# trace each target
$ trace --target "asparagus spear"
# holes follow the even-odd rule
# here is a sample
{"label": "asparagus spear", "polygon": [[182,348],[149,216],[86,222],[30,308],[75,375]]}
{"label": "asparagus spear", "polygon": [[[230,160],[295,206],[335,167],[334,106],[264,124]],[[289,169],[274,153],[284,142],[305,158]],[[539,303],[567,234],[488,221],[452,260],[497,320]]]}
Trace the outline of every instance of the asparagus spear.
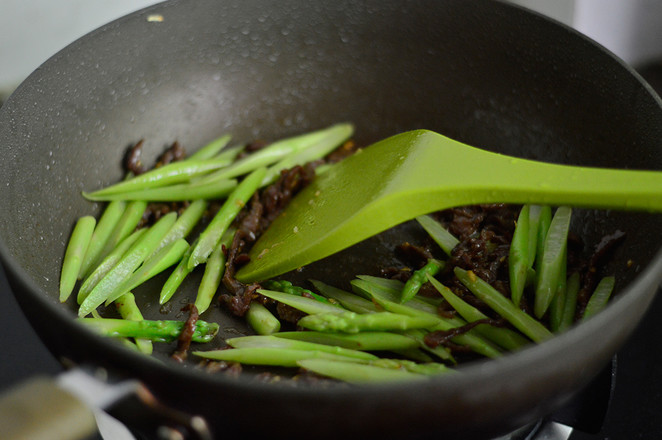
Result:
{"label": "asparagus spear", "polygon": [[360,359],[326,352],[327,351],[301,349],[264,347],[250,347],[246,348],[237,348],[207,351],[194,351],[193,354],[197,356],[209,359],[240,363],[245,364],[290,367],[296,367],[299,360],[310,359],[321,358],[331,360],[341,360],[349,362],[360,362]]}
{"label": "asparagus spear", "polygon": [[542,342],[552,337],[552,333],[541,323],[516,306],[508,299],[486,282],[475,275],[475,273],[456,267],[454,271],[456,275],[465,286],[497,313],[512,324],[516,328],[535,342]]}
{"label": "asparagus spear", "polygon": [[509,252],[508,266],[510,279],[511,297],[514,304],[519,307],[526,282],[529,264],[529,235],[530,231],[529,220],[529,215],[530,209],[529,205],[524,205],[520,211],[513,235]]}
{"label": "asparagus spear", "polygon": [[444,263],[435,259],[429,259],[427,263],[420,269],[416,270],[406,282],[404,288],[402,289],[400,301],[402,303],[406,302],[413,298],[418,292],[423,284],[427,282],[428,280],[427,276],[430,275],[434,276],[444,267]]}
{"label": "asparagus spear", "polygon": [[77,300],[78,304],[82,303],[89,293],[96,285],[118,262],[121,258],[148,229],[138,229],[126,238],[114,249],[108,254],[94,270],[83,282],[78,291]]}
{"label": "asparagus spear", "polygon": [[269,335],[279,331],[281,324],[279,320],[262,304],[256,301],[252,301],[246,314],[246,320],[256,333],[260,335]]}
{"label": "asparagus spear", "polygon": [[126,207],[106,241],[104,246],[97,256],[97,260],[90,264],[93,267],[97,266],[109,254],[127,237],[133,233],[140,222],[147,207],[148,203],[145,201],[134,200],[127,203]]}
{"label": "asparagus spear", "polygon": [[96,223],[96,219],[92,216],[83,216],[78,219],[71,234],[64,256],[61,271],[59,290],[59,296],[60,302],[64,302],[68,299],[74,288],[82,265],[85,254],[90,242]]}
{"label": "asparagus spear", "polygon": [[363,384],[368,383],[379,383],[410,380],[423,380],[428,378],[427,374],[422,374],[418,372],[412,372],[404,368],[387,368],[376,365],[352,363],[325,359],[304,359],[297,362],[298,366],[314,372],[318,374],[347,382]]}
{"label": "asparagus spear", "polygon": [[[135,321],[140,321],[145,320],[135,301],[135,297],[131,292],[127,292],[115,301],[117,309],[123,319]],[[151,340],[139,338],[135,340],[135,344],[140,352],[148,355],[153,352],[153,346]]]}
{"label": "asparagus spear", "polygon": [[358,313],[370,313],[378,311],[377,306],[372,302],[357,295],[329,285],[317,280],[311,280],[312,283],[318,291],[327,297],[339,302],[342,306],[348,310]]}
{"label": "asparagus spear", "polygon": [[[432,331],[440,330],[447,331],[467,324],[464,320],[457,318],[445,318],[438,315],[435,308],[425,303],[419,303],[425,308],[416,308],[411,305],[417,298],[412,299],[406,304],[401,304],[398,302],[387,299],[380,291],[372,286],[368,285],[366,291],[372,295],[372,299],[387,311],[400,314],[417,317],[423,317],[434,320],[434,324],[426,327],[427,330]],[[467,346],[475,352],[485,356],[495,358],[501,355],[500,350],[493,344],[478,334],[472,328],[469,332],[455,336],[452,340],[456,343],[462,345]]]}
{"label": "asparagus spear", "polygon": [[[209,142],[205,145],[189,156],[186,160],[203,160],[210,159],[218,154],[223,148],[227,146],[230,141],[232,136],[229,134],[225,134]],[[232,156],[231,159],[235,159]]]}
{"label": "asparagus spear", "polygon": [[552,219],[545,239],[535,296],[534,307],[534,313],[537,318],[542,318],[551,303],[558,288],[559,280],[564,262],[564,257],[567,246],[567,239],[572,211],[571,207],[563,206],[557,209]]}
{"label": "asparagus spear", "polygon": [[85,298],[81,304],[79,310],[79,317],[83,317],[87,315],[108,299],[108,295],[119,286],[141,265],[144,260],[159,244],[163,237],[174,223],[176,219],[176,213],[172,212],[159,219],[153,226],[151,226],[145,234],[140,237],[120,260],[96,285]]}
{"label": "asparagus spear", "polygon": [[205,312],[209,307],[213,298],[217,291],[223,277],[227,258],[225,249],[229,247],[235,234],[235,228],[229,228],[223,235],[221,239],[207,261],[201,282],[198,287],[195,303],[199,313]]}
{"label": "asparagus spear", "polygon": [[451,256],[451,253],[454,248],[459,242],[459,240],[430,215],[423,215],[415,218],[417,221],[448,256]]}
{"label": "asparagus spear", "polygon": [[258,289],[257,293],[280,302],[308,314],[333,313],[339,313],[345,311],[345,309],[339,305],[320,301],[306,297],[293,295],[281,292],[262,289]]}
{"label": "asparagus spear", "polygon": [[557,331],[560,332],[566,330],[572,326],[575,321],[576,315],[577,296],[580,289],[580,277],[578,272],[573,272],[568,278],[566,284],[566,294],[563,313],[559,327]]}
{"label": "asparagus spear", "polygon": [[165,270],[178,262],[189,246],[187,241],[182,237],[176,241],[169,244],[160,250],[145,262],[123,282],[114,288],[110,289],[107,293],[106,305],[108,305],[125,293],[137,287]]}
{"label": "asparagus spear", "polygon": [[333,345],[345,348],[364,351],[389,351],[407,349],[411,349],[419,347],[419,343],[411,337],[398,333],[373,331],[350,334],[342,333],[334,333],[311,331],[274,332],[274,337],[298,340],[328,345]]}
{"label": "asparagus spear", "polygon": [[411,329],[402,333],[417,342],[420,349],[435,356],[441,360],[455,364],[457,363],[448,347],[440,345],[433,347],[428,346],[425,341],[425,337],[428,331],[421,329]]}
{"label": "asparagus spear", "polygon": [[294,284],[286,280],[269,280],[261,284],[265,289],[279,291],[285,293],[301,296],[308,296],[320,301],[329,302],[328,298],[317,294],[309,290],[302,287],[293,285]]}
{"label": "asparagus spear", "polygon": [[412,316],[388,312],[379,312],[363,314],[359,314],[349,311],[344,312],[319,313],[305,316],[298,321],[299,326],[313,330],[320,331],[337,331],[349,333],[357,333],[363,331],[380,331],[403,330],[414,328],[429,328],[434,326],[438,321],[436,317],[420,316]]}
{"label": "asparagus spear", "polygon": [[615,285],[615,278],[612,276],[608,276],[602,278],[596,287],[589,300],[586,306],[582,319],[584,321],[590,318],[606,307],[607,303]]}
{"label": "asparagus spear", "polygon": [[323,139],[331,132],[341,129],[348,124],[337,124],[326,128],[311,132],[295,136],[285,138],[272,143],[265,147],[241,159],[236,161],[229,166],[213,173],[213,177],[224,178],[231,178],[243,175],[251,172],[259,168],[265,167],[275,163],[284,158],[297,152],[313,146],[318,142]]}
{"label": "asparagus spear", "polygon": [[[476,331],[502,347],[509,350],[517,350],[530,342],[521,335],[508,329],[496,327],[489,325],[480,325],[476,327]],[[469,322],[478,321],[489,318],[479,310],[464,301],[456,295],[448,288],[432,277],[429,277],[432,284],[461,316]]]}
{"label": "asparagus spear", "polygon": [[296,165],[301,165],[324,157],[338,147],[352,135],[354,131],[353,125],[349,124],[337,124],[324,131],[324,135],[306,148],[303,148],[291,154],[286,156],[278,162],[270,166],[262,182],[262,186],[267,185],[276,180],[281,170],[291,168]]}
{"label": "asparagus spear", "polygon": [[[148,339],[157,342],[171,342],[176,340],[183,330],[185,323],[181,321],[166,320],[160,321],[149,320],[133,321],[122,319],[90,318],[78,318],[78,322],[91,328],[104,336],[111,337],[126,337]],[[196,326],[192,339],[193,342],[206,343],[211,341],[217,333],[219,329],[219,324],[198,320]]]}
{"label": "asparagus spear", "polygon": [[79,279],[85,279],[93,268],[93,265],[97,260],[105,245],[126,208],[127,203],[123,201],[113,201],[106,206],[96,225],[79,272]]}
{"label": "asparagus spear", "polygon": [[219,159],[214,157],[209,159],[190,160],[177,161],[151,170],[118,183],[90,193],[83,192],[83,197],[94,199],[104,196],[126,192],[156,188],[189,181],[194,176],[198,176],[227,166],[231,163],[231,159],[223,157]]}
{"label": "asparagus spear", "polygon": [[275,336],[268,335],[264,336],[248,336],[233,338],[226,340],[227,344],[234,348],[275,348],[317,351],[364,360],[373,360],[378,359],[378,357],[364,351],[360,351],[331,345],[293,339],[281,338]]}
{"label": "asparagus spear", "polygon": [[94,201],[125,201],[129,200],[156,201],[182,201],[196,199],[204,200],[213,199],[219,199],[228,195],[237,185],[236,179],[200,179],[199,181],[161,186],[153,188],[130,190],[109,194],[87,194],[86,199]]}
{"label": "asparagus spear", "polygon": [[199,238],[196,238],[194,242],[190,245],[175,268],[171,273],[162,287],[159,298],[159,302],[161,305],[167,303],[178,288],[191,271],[188,266],[188,259]]}

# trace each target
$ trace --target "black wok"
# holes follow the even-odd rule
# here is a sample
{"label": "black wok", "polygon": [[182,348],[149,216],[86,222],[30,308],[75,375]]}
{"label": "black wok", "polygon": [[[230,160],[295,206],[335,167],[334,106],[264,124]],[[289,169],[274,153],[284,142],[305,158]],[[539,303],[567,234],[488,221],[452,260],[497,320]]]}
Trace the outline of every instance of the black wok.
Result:
{"label": "black wok", "polygon": [[[60,305],[57,299],[59,269],[68,235],[76,216],[100,212],[101,206],[88,203],[79,194],[122,178],[121,157],[127,146],[144,138],[147,163],[176,139],[191,150],[220,134],[231,132],[236,140],[273,139],[342,121],[355,122],[358,142],[365,144],[405,130],[427,128],[479,147],[526,158],[591,166],[661,169],[662,108],[659,97],[627,66],[600,47],[570,29],[535,14],[495,1],[465,0],[347,2],[280,2],[195,0],[166,2],[115,21],[67,47],[34,72],[15,92],[0,111],[0,201],[0,255],[13,290],[28,319],[57,358],[78,364],[100,365],[117,374],[139,379],[165,404],[206,418],[217,436],[239,433],[316,437],[365,436],[395,437],[486,438],[532,423],[565,403],[601,370],[632,333],[649,306],[662,277],[661,235],[662,217],[650,214],[579,210],[573,226],[590,243],[597,243],[603,234],[623,230],[628,240],[617,250],[611,270],[617,275],[619,295],[601,315],[546,343],[497,360],[468,364],[461,373],[419,385],[388,385],[365,388],[334,387],[324,388],[261,383],[249,377],[235,378],[201,372],[192,365],[178,365],[166,360],[173,347],[161,346],[155,363],[79,327],[74,321],[74,304]],[[312,266],[304,271],[335,283],[346,273],[375,271],[386,257],[367,261],[361,255],[386,255],[409,232],[406,227]],[[147,288],[136,292],[147,319],[176,318],[180,308],[162,311]],[[204,318],[221,322],[222,337],[247,331],[246,326],[216,306]],[[195,277],[175,298],[180,304],[195,297]]]}

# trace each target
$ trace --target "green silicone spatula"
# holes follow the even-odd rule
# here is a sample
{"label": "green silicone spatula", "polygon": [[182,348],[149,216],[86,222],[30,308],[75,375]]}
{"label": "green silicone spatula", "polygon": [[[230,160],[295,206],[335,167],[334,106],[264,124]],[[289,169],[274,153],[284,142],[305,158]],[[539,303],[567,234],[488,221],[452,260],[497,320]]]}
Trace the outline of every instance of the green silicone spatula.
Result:
{"label": "green silicone spatula", "polygon": [[242,282],[265,280],[323,258],[398,224],[426,213],[459,206],[483,203],[529,203],[629,210],[662,211],[662,172],[591,168],[551,164],[511,157],[474,148],[427,130],[417,130],[403,133],[383,140],[346,159],[319,176],[298,195],[255,244],[250,253],[251,261],[236,274]]}

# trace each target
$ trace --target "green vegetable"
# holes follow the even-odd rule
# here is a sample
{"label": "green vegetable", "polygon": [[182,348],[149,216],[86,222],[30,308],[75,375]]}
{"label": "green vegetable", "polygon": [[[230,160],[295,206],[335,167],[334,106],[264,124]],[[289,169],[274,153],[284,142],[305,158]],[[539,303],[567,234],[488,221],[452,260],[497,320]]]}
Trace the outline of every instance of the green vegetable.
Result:
{"label": "green vegetable", "polygon": [[167,245],[149,258],[122,283],[107,293],[106,305],[108,305],[125,293],[134,289],[178,262],[189,246],[185,239],[181,238],[176,241]]}
{"label": "green vegetable", "polygon": [[310,331],[293,331],[289,332],[281,332],[272,334],[274,337],[298,340],[328,345],[333,345],[345,348],[364,351],[389,351],[407,349],[411,349],[419,347],[419,343],[411,337],[397,333],[376,331],[356,333],[351,334],[345,333],[334,333]]}
{"label": "green vegetable", "polygon": [[330,312],[313,314],[305,316],[298,321],[298,326],[317,331],[336,331],[350,333],[355,333],[363,331],[381,331],[404,330],[415,328],[429,328],[434,326],[437,322],[436,317],[418,316],[412,316],[388,312],[379,312],[364,314],[359,314],[350,311],[340,312]]}
{"label": "green vegetable", "polygon": [[[435,323],[425,328],[430,331],[437,331],[435,330],[448,331],[468,324],[463,320],[458,318],[446,318],[438,315],[436,307],[420,301],[417,302],[415,298],[403,304],[388,298],[388,294],[376,286],[377,285],[364,284],[363,290],[370,295],[373,301],[389,312],[406,315],[414,317],[422,317],[434,320]],[[452,341],[457,344],[467,346],[475,352],[488,357],[499,357],[501,353],[499,349],[472,329],[466,333],[458,335],[452,338]],[[357,285],[361,282],[365,283],[365,280],[357,280]]]}
{"label": "green vegetable", "polygon": [[78,219],[70,236],[63,260],[61,271],[59,290],[59,298],[61,302],[65,302],[71,294],[77,281],[84,257],[94,231],[96,220],[93,216],[83,216]]}
{"label": "green vegetable", "polygon": [[172,226],[176,220],[176,213],[172,212],[162,217],[141,236],[118,262],[94,287],[85,298],[81,304],[79,310],[79,317],[83,317],[87,315],[107,300],[109,295],[129,277],[158,246],[160,242]]}
{"label": "green vegetable", "polygon": [[403,368],[410,372],[428,375],[444,374],[454,372],[444,364],[434,362],[418,363],[400,359],[395,359],[381,358],[370,362],[369,365],[376,366],[384,368],[401,369]]}
{"label": "green vegetable", "polygon": [[478,277],[471,271],[467,271],[455,266],[454,271],[459,280],[473,293],[502,317],[512,324],[516,328],[535,342],[542,342],[552,337],[552,333],[542,324],[516,306],[508,299],[486,282]]}
{"label": "green vegetable", "polygon": [[516,224],[511,243],[509,254],[509,265],[508,263],[511,293],[511,297],[514,304],[519,307],[526,283],[528,269],[529,267],[529,236],[530,232],[529,217],[530,208],[529,205],[524,205],[521,210]]}
{"label": "green vegetable", "polygon": [[427,263],[421,268],[415,271],[406,282],[401,294],[400,302],[403,303],[412,299],[418,292],[423,284],[427,282],[428,280],[427,276],[430,275],[434,276],[444,267],[444,263],[434,259],[429,259]]}
{"label": "green vegetable", "polygon": [[172,297],[186,277],[191,271],[188,266],[188,260],[199,238],[196,238],[183,255],[181,259],[162,287],[159,298],[159,302],[161,305],[166,303]]}
{"label": "green vegetable", "polygon": [[229,166],[212,174],[216,178],[223,178],[228,179],[246,174],[263,167],[266,167],[277,162],[285,157],[312,146],[326,137],[329,133],[334,131],[344,124],[337,124],[327,128],[291,137],[286,138],[276,141],[257,151],[234,162]]}
{"label": "green vegetable", "polygon": [[309,290],[302,287],[293,285],[290,281],[284,280],[269,280],[261,284],[266,290],[274,290],[290,294],[301,296],[307,295],[315,299],[320,301],[329,302],[328,298],[317,294]]}
{"label": "green vegetable", "polygon": [[234,348],[276,348],[289,349],[324,352],[347,357],[365,360],[377,360],[377,356],[361,351],[330,345],[292,339],[282,338],[267,335],[265,336],[247,336],[228,339],[227,344]]}
{"label": "green vegetable", "polygon": [[205,200],[222,198],[228,195],[237,185],[237,181],[233,179],[202,179],[196,182],[176,184],[158,187],[126,191],[108,194],[100,194],[94,193],[85,195],[88,200],[99,201],[123,201],[131,200],[154,201],[183,201],[195,199],[200,199]]}
{"label": "green vegetable", "polygon": [[[475,329],[480,334],[504,348],[510,350],[516,350],[528,344],[530,342],[521,335],[506,328],[495,327],[490,325],[478,325]],[[479,310],[471,305],[465,302],[448,288],[432,277],[429,277],[431,283],[457,312],[468,322],[474,322],[489,318]]]}
{"label": "green vegetable", "polygon": [[574,324],[576,316],[576,310],[577,298],[580,287],[580,277],[578,272],[573,272],[567,280],[565,300],[563,313],[560,324],[557,331],[559,332],[564,331],[571,327]]}
{"label": "green vegetable", "polygon": [[352,135],[354,131],[353,125],[349,124],[337,124],[324,131],[324,135],[308,146],[286,156],[278,162],[268,168],[267,172],[262,182],[262,185],[268,185],[277,179],[281,171],[285,169],[289,169],[297,165],[302,165],[307,163],[324,157],[338,147]]}
{"label": "green vegetable", "polygon": [[198,176],[228,166],[232,160],[224,157],[222,158],[215,158],[196,160],[187,159],[187,160],[173,162],[146,172],[118,183],[90,193],[83,192],[83,196],[89,199],[95,199],[113,194],[156,188],[189,181],[194,176]]}
{"label": "green vegetable", "polygon": [[536,276],[534,282],[534,287],[538,282],[538,278],[537,274],[541,272],[541,271],[545,241],[548,233],[552,218],[552,211],[551,207],[547,205],[544,205],[540,207],[538,215],[538,227],[536,245],[536,254],[534,258],[535,270]]}
{"label": "green vegetable", "polygon": [[549,328],[554,332],[558,332],[562,322],[567,294],[567,246],[563,253],[558,279],[557,289],[549,308]]}
{"label": "green vegetable", "polygon": [[[116,307],[122,318],[126,320],[136,321],[140,321],[144,320],[143,316],[136,303],[134,295],[130,292],[127,292],[115,301]],[[134,341],[136,346],[140,352],[148,355],[153,352],[152,340],[138,338]]]}
{"label": "green vegetable", "polygon": [[229,248],[235,234],[235,228],[229,228],[225,233],[205,264],[205,268],[202,279],[198,288],[195,304],[200,314],[208,309],[214,296],[216,293],[221,282],[225,269],[225,264],[227,259],[225,249]]}
{"label": "green vegetable", "polygon": [[452,251],[459,242],[459,240],[430,215],[423,215],[416,218],[417,222],[423,227],[430,236],[448,256],[451,256]]}
{"label": "green vegetable", "polygon": [[357,295],[329,285],[317,280],[311,280],[311,282],[320,293],[326,297],[338,303],[346,309],[358,313],[370,313],[378,311],[378,309],[374,303]]}
{"label": "green vegetable", "polygon": [[94,263],[98,261],[99,256],[116,226],[120,220],[126,208],[127,203],[123,201],[113,201],[107,205],[97,223],[93,233],[79,272],[79,279],[85,279],[94,268]]}
{"label": "green vegetable", "polygon": [[117,247],[112,250],[94,270],[83,282],[79,289],[77,299],[78,304],[82,303],[89,293],[106,274],[118,263],[121,258],[148,229],[138,229],[122,241]]}
{"label": "green vegetable", "polygon": [[205,263],[217,245],[219,241],[238,213],[245,205],[258,188],[266,172],[266,168],[258,168],[243,179],[228,197],[214,217],[200,235],[199,240],[192,252],[188,262],[189,269],[195,268],[198,264]]}
{"label": "green vegetable", "polygon": [[379,383],[410,380],[420,380],[425,379],[429,376],[416,372],[412,372],[404,368],[387,368],[380,366],[365,364],[361,364],[330,360],[326,359],[306,359],[298,361],[297,365],[318,374],[347,382],[360,384],[367,383]]}
{"label": "green vegetable", "polygon": [[[144,339],[148,339],[155,342],[173,342],[179,337],[186,322],[170,320],[157,321],[151,320],[133,321],[122,319],[90,318],[78,318],[78,322],[98,332],[103,336],[110,337],[126,337]],[[198,320],[196,323],[192,339],[193,342],[202,343],[210,342],[218,332],[219,328],[219,324]]]}
{"label": "green vegetable", "polygon": [[[372,301],[377,296],[392,302],[400,302],[402,289],[404,288],[404,282],[378,277],[363,275],[359,275],[356,279],[351,281],[350,283],[354,292]],[[436,315],[439,304],[444,301],[443,298],[429,298],[422,296],[416,296],[408,301],[406,305],[415,309]]]}
{"label": "green vegetable", "polygon": [[545,238],[541,264],[538,274],[538,281],[536,287],[534,305],[534,315],[540,319],[546,312],[553,299],[558,288],[560,276],[562,275],[562,269],[565,261],[564,257],[567,247],[567,239],[572,211],[571,207],[563,206],[556,209]]}
{"label": "green vegetable", "polygon": [[262,304],[256,301],[252,301],[246,314],[246,320],[255,332],[260,335],[270,335],[279,331],[281,326],[280,321]]}
{"label": "green vegetable", "polygon": [[[223,148],[227,146],[233,136],[226,134],[225,135],[218,137],[199,149],[184,160],[196,161],[199,160],[205,160],[210,159],[217,155]],[[232,156],[231,159],[235,159]]]}
{"label": "green vegetable", "polygon": [[173,225],[164,237],[159,245],[151,255],[155,255],[162,248],[180,239],[187,237],[200,220],[207,208],[208,204],[205,200],[198,199],[191,202],[178,217]]}
{"label": "green vegetable", "polygon": [[264,289],[258,289],[257,293],[287,305],[308,314],[335,313],[340,313],[346,311],[344,308],[339,305],[320,301],[306,297],[294,295],[277,291],[273,291]]}
{"label": "green vegetable", "polygon": [[592,317],[605,308],[614,288],[615,282],[615,278],[612,276],[608,276],[602,278],[596,287],[587,304],[581,320],[585,321]]}
{"label": "green vegetable", "polygon": [[[457,363],[451,353],[450,349],[442,345],[440,345],[433,347],[428,346],[425,340],[425,336],[429,333],[425,330],[421,329],[411,329],[402,333],[417,342],[420,349],[435,356],[440,359],[455,364]],[[488,350],[491,357],[496,357],[498,354],[498,350]]]}
{"label": "green vegetable", "polygon": [[[551,213],[551,209],[549,206],[545,207],[538,205],[529,205],[529,223],[528,246],[528,252],[527,250],[528,260],[527,265],[529,268],[533,268],[538,249],[538,241],[540,233],[541,216],[543,216],[543,210]],[[548,224],[543,226],[548,228]]]}
{"label": "green vegetable", "polygon": [[306,350],[268,347],[252,347],[250,348],[236,348],[220,350],[206,351],[194,351],[193,354],[197,356],[209,359],[255,365],[263,365],[289,367],[296,367],[299,360],[310,359],[320,358],[332,360],[341,360],[351,362],[359,362],[360,359],[335,354],[317,350]]}
{"label": "green vegetable", "polygon": [[134,232],[142,219],[148,204],[146,201],[129,201],[125,210],[107,240],[103,248],[99,253],[96,261],[91,265],[95,267],[122,242],[127,237]]}

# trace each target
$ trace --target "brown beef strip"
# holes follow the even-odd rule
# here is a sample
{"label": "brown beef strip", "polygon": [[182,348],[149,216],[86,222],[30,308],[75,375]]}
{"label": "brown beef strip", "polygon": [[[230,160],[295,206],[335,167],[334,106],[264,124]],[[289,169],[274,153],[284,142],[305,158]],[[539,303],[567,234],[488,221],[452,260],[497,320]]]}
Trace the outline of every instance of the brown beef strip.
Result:
{"label": "brown beef strip", "polygon": [[140,139],[136,144],[129,148],[125,157],[124,164],[126,170],[136,175],[140,175],[146,171],[141,159],[142,152],[142,148],[144,144],[144,140]]}
{"label": "brown beef strip", "polygon": [[199,318],[199,314],[197,308],[194,304],[187,304],[181,311],[189,312],[189,316],[179,336],[176,350],[171,357],[178,362],[184,362],[187,357],[193,334],[196,328],[196,324]]}
{"label": "brown beef strip", "polygon": [[[296,166],[288,170],[283,170],[278,180],[264,189],[260,195],[255,194],[247,206],[242,211],[238,217],[238,227],[227,255],[226,269],[223,278],[223,284],[230,293],[220,295],[220,299],[236,316],[244,316],[252,301],[260,297],[256,292],[259,287],[257,283],[246,285],[236,280],[235,275],[238,268],[247,263],[249,259],[246,252],[254,242],[287,205],[295,194],[308,185],[314,176],[314,170],[310,167]],[[267,299],[260,298],[263,303]]]}
{"label": "brown beef strip", "polygon": [[186,152],[182,145],[176,140],[158,159],[155,168],[163,166],[175,161],[183,160],[186,156]]}
{"label": "brown beef strip", "polygon": [[425,344],[429,347],[434,348],[440,345],[450,348],[454,351],[472,351],[468,347],[460,346],[452,342],[451,339],[455,337],[466,333],[477,326],[477,325],[484,324],[496,326],[503,326],[502,320],[488,319],[482,319],[445,331],[439,330],[431,332],[425,335],[424,340]]}
{"label": "brown beef strip", "polygon": [[236,316],[244,316],[248,309],[252,300],[258,295],[254,292],[260,287],[256,284],[246,285],[238,281],[235,277],[237,266],[246,263],[246,257],[243,252],[247,245],[252,244],[258,237],[261,219],[264,211],[263,206],[256,192],[253,196],[250,202],[248,211],[243,210],[238,225],[237,230],[234,236],[230,247],[227,251],[226,267],[222,280],[225,287],[231,294],[220,294],[220,299]]}

